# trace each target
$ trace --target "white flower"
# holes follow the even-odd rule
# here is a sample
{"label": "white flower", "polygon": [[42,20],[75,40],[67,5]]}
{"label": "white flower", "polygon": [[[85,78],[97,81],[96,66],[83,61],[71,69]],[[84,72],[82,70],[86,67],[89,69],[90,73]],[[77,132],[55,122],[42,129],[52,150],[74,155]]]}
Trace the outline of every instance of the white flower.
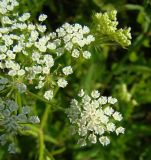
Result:
{"label": "white flower", "polygon": [[84,58],[86,59],[90,59],[91,55],[92,54],[88,51],[85,51],[82,53]]}
{"label": "white flower", "polygon": [[50,41],[47,46],[47,48],[51,50],[55,50],[56,49],[56,45],[54,43],[50,43]]}
{"label": "white flower", "polygon": [[8,75],[13,76],[14,76],[18,73],[14,70],[10,70],[8,73]]}
{"label": "white flower", "polygon": [[54,60],[52,56],[47,54],[45,55],[44,56],[44,61],[46,65],[46,66],[51,68],[54,64]]}
{"label": "white flower", "polygon": [[84,93],[84,96],[82,98],[82,103],[85,104],[90,103],[91,99],[90,96],[89,96]]}
{"label": "white flower", "polygon": [[107,103],[107,97],[105,96],[101,96],[98,100],[100,104],[104,105],[105,104]]}
{"label": "white flower", "polygon": [[65,44],[65,49],[69,51],[71,51],[73,47],[73,44],[70,42],[69,42]]}
{"label": "white flower", "polygon": [[35,25],[32,24],[28,24],[28,30],[31,31],[35,30]]}
{"label": "white flower", "polygon": [[36,41],[38,39],[39,33],[35,30],[33,30],[30,35],[30,39],[33,41]]}
{"label": "white flower", "polygon": [[94,41],[95,41],[95,39],[93,35],[88,35],[86,39],[86,43],[87,45]]}
{"label": "white flower", "polygon": [[2,60],[6,58],[6,55],[4,54],[0,54],[0,60]]}
{"label": "white flower", "polygon": [[72,57],[77,58],[78,58],[80,54],[79,50],[75,49],[72,51]]}
{"label": "white flower", "polygon": [[47,48],[45,45],[46,44],[42,44],[37,42],[36,44],[35,44],[37,48],[38,48],[40,52],[46,52]]}
{"label": "white flower", "polygon": [[88,138],[90,142],[95,144],[97,142],[97,138],[95,134],[90,134]]}
{"label": "white flower", "polygon": [[30,17],[30,13],[24,13],[20,18],[19,16],[19,21],[23,22],[29,19]]}
{"label": "white flower", "polygon": [[43,67],[43,73],[45,74],[49,74],[50,70],[48,67]]}
{"label": "white flower", "polygon": [[40,22],[41,20],[41,22],[46,20],[47,16],[48,15],[42,14],[41,14],[38,19]]}
{"label": "white flower", "polygon": [[110,96],[109,98],[108,96],[108,103],[113,104],[115,104],[117,101],[117,99]]}
{"label": "white flower", "polygon": [[22,47],[19,43],[18,45],[15,45],[13,49],[13,52],[21,52],[22,51]]}
{"label": "white flower", "polygon": [[12,24],[13,23],[11,19],[10,21],[10,18],[6,16],[2,17],[2,23],[5,24]]}
{"label": "white flower", "polygon": [[106,127],[107,127],[107,130],[111,132],[115,131],[116,126],[115,125],[115,124],[111,122],[109,123],[108,123]]}
{"label": "white flower", "polygon": [[10,50],[9,49],[6,53],[10,60],[11,59],[15,59],[16,55],[17,54],[12,54],[14,53]]}
{"label": "white flower", "polygon": [[5,53],[7,50],[7,46],[3,45],[0,46],[0,51]]}
{"label": "white flower", "polygon": [[37,29],[41,32],[44,33],[46,30],[47,29],[45,25],[37,25]]}
{"label": "white flower", "polygon": [[32,53],[32,60],[34,61],[38,61],[40,58],[40,53],[36,52]]}
{"label": "white flower", "polygon": [[95,90],[91,92],[91,96],[95,99],[99,97],[100,96],[100,92],[99,94],[98,90]]}
{"label": "white flower", "polygon": [[22,70],[18,70],[17,73],[20,77],[21,76],[25,74],[25,70],[21,69]]}
{"label": "white flower", "polygon": [[105,131],[104,127],[103,126],[99,126],[95,128],[95,133],[99,135],[103,135]]}
{"label": "white flower", "polygon": [[36,89],[41,89],[44,85],[45,83],[44,82],[40,80],[37,87],[36,85],[35,88]]}
{"label": "white flower", "polygon": [[126,129],[122,127],[118,127],[116,130],[116,134],[119,135],[120,133],[124,134],[125,130]]}
{"label": "white flower", "polygon": [[53,91],[51,90],[49,90],[44,93],[44,98],[48,100],[51,100],[53,97]]}
{"label": "white flower", "polygon": [[100,143],[104,146],[107,146],[110,142],[109,138],[105,136],[103,136],[99,138]]}
{"label": "white flower", "polygon": [[107,106],[104,110],[104,113],[109,116],[111,116],[113,114],[114,110],[112,107]]}
{"label": "white flower", "polygon": [[90,31],[90,29],[86,26],[84,26],[83,29],[83,34],[88,34]]}
{"label": "white flower", "polygon": [[119,112],[115,111],[117,112],[114,112],[113,117],[115,120],[120,121],[124,118],[122,116]]}
{"label": "white flower", "polygon": [[62,88],[65,88],[66,87],[68,83],[65,79],[61,78],[57,81],[58,86]]}
{"label": "white flower", "polygon": [[82,88],[78,94],[79,97],[83,97],[84,95],[85,94],[83,89]]}
{"label": "white flower", "polygon": [[62,71],[65,75],[69,75],[73,73],[73,71],[71,67],[72,66],[67,66],[63,68]]}

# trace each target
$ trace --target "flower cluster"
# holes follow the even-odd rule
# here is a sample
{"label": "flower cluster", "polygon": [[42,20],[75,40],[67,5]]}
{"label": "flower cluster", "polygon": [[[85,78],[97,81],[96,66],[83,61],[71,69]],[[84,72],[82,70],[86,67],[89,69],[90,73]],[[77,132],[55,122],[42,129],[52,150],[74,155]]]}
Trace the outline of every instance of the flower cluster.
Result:
{"label": "flower cluster", "polygon": [[[73,72],[72,66],[70,64],[66,65],[57,60],[64,54],[68,52],[71,54],[71,57],[77,58],[82,54],[85,59],[90,58],[91,54],[88,50],[85,50],[88,45],[96,39],[90,34],[90,30],[87,26],[83,26],[83,27],[79,24],[75,24],[71,25],[66,23],[55,31],[57,32],[47,33],[47,27],[42,23],[48,16],[44,14],[41,14],[38,19],[40,23],[35,24],[30,21],[30,13],[25,13],[21,15],[13,11],[14,7],[18,5],[18,2],[15,0],[2,0],[0,3],[0,12],[1,16],[0,21],[2,25],[0,28],[0,42],[1,40],[0,49],[0,71],[7,74],[11,77],[14,77],[15,80],[19,79],[19,81],[25,82],[29,82],[35,86],[35,89],[40,89],[46,86],[53,92],[54,87],[59,87],[63,88],[67,86],[68,83],[66,79],[68,75],[72,74]],[[47,90],[43,95],[48,101],[53,97],[49,95]],[[53,95],[53,93],[50,94]]]}
{"label": "flower cluster", "polygon": [[30,116],[30,107],[26,106],[23,106],[20,113],[17,113],[19,107],[18,106],[13,100],[6,100],[4,101],[1,97],[0,100],[0,126],[4,128],[3,129],[4,135],[3,133],[0,137],[0,143],[3,145],[5,145],[7,142],[12,141],[14,140],[14,136],[16,136],[17,135],[19,131],[24,130],[25,128],[24,124],[28,124],[26,123],[32,124],[36,124],[40,122],[39,118],[36,116]]}
{"label": "flower cluster", "polygon": [[[14,10],[15,7],[19,5],[19,3],[15,0],[1,0],[0,3],[0,13],[5,15],[6,14],[13,10]],[[7,19],[9,24],[10,20],[11,19],[6,18],[5,18],[7,22]]]}
{"label": "flower cluster", "polygon": [[109,144],[110,142],[109,135],[111,132],[115,132],[118,135],[122,133],[123,134],[125,130],[122,126],[118,126],[117,122],[121,121],[123,119],[121,114],[112,107],[116,102],[117,104],[117,99],[112,97],[110,97],[100,96],[100,93],[96,90],[92,91],[91,96],[87,95],[82,89],[78,95],[78,100],[74,99],[71,101],[71,105],[69,109],[67,109],[67,114],[71,123],[72,123],[72,130],[73,134],[77,133],[80,137],[79,141],[78,142],[81,146],[85,146],[87,144],[87,140],[88,141],[92,143],[96,143],[98,139],[100,143],[104,146]]}
{"label": "flower cluster", "polygon": [[107,12],[103,14],[104,13],[96,13],[94,16],[94,22],[96,25],[96,29],[99,34],[99,36],[102,36],[102,38],[112,41],[114,41],[119,44],[123,47],[126,47],[130,45],[131,43],[131,35],[130,30],[131,30],[130,26],[129,28],[121,29],[123,28],[117,29],[118,22],[116,17],[117,13],[116,9],[111,11]]}
{"label": "flower cluster", "polygon": [[69,50],[67,51],[71,52],[72,57],[77,58],[79,57],[81,52],[84,58],[89,59],[91,55],[92,54],[88,51],[86,51],[82,50],[83,47],[92,43],[95,39],[93,35],[89,34],[90,33],[90,29],[86,26],[83,27],[79,24],[75,24],[71,25],[68,23],[66,23],[56,30],[59,39],[60,38],[62,40],[61,43],[64,44],[64,49]]}

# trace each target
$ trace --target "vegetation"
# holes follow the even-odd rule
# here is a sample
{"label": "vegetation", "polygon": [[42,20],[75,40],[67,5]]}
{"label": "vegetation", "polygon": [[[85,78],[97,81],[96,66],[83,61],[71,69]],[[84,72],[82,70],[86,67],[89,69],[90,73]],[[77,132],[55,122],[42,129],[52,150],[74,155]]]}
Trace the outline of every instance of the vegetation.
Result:
{"label": "vegetation", "polygon": [[[71,1],[67,0],[22,0],[19,5],[14,3],[14,10],[2,13],[4,5],[0,5],[0,108],[0,160],[88,160],[150,160],[151,142],[151,111],[150,107],[151,101],[151,58],[150,54],[151,40],[151,0],[146,0],[142,1],[136,0],[122,0],[118,1],[108,0],[75,0]],[[71,126],[75,125],[70,108],[74,104],[70,101],[75,98],[82,108],[80,111],[84,116],[83,106],[88,100],[81,103],[80,98],[76,96],[82,88],[87,94],[91,95],[93,99],[106,96],[105,100],[109,101],[107,97],[116,97],[110,100],[111,105],[115,104],[113,109],[118,111],[118,115],[111,120],[112,126],[105,130],[109,133],[110,145],[108,139],[98,139],[97,143],[93,134],[88,138],[91,143],[88,142],[86,146],[81,147],[77,142],[84,132],[80,130],[81,128],[76,124],[78,131],[75,135],[71,135]],[[75,40],[68,44],[68,37],[71,42],[71,37],[70,29],[74,34]],[[114,125],[120,126],[125,127],[115,131]],[[82,31],[83,38],[79,38],[81,34],[77,28]],[[106,105],[106,103],[101,99],[101,104]],[[63,37],[64,32],[67,36],[66,40]],[[111,108],[106,113],[112,112]],[[77,119],[82,119],[81,114]],[[0,3],[9,1],[2,0]],[[111,133],[113,129],[116,133]],[[89,128],[90,133],[93,130]]]}

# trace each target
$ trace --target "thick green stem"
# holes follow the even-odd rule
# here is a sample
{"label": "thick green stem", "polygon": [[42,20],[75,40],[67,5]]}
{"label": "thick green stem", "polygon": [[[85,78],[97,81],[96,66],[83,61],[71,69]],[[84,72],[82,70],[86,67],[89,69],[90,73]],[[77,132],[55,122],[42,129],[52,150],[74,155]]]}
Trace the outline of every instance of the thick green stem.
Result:
{"label": "thick green stem", "polygon": [[38,160],[43,160],[44,154],[45,145],[44,144],[44,137],[42,129],[40,129],[39,132],[39,156]]}

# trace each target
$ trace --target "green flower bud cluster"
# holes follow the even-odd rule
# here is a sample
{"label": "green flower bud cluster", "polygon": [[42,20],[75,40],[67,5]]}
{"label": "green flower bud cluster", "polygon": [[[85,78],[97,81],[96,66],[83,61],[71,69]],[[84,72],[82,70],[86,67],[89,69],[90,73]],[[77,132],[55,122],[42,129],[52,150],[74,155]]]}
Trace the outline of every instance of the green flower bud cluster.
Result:
{"label": "green flower bud cluster", "polygon": [[[1,97],[0,99],[0,125],[3,129],[2,130],[2,134],[0,137],[0,141],[1,145],[5,145],[6,143],[11,142],[11,146],[14,142],[15,135],[16,136],[19,132],[20,131],[26,129],[26,126],[23,124],[28,124],[26,123],[32,124],[36,124],[40,122],[39,118],[36,116],[30,116],[30,107],[26,106],[23,106],[21,110],[21,113],[17,113],[19,108],[17,104],[12,100],[6,100],[4,101]],[[11,147],[9,145],[8,150],[11,154],[12,153],[14,152],[14,148],[12,152],[11,150],[9,149],[13,147]]]}
{"label": "green flower bud cluster", "polygon": [[104,13],[96,13],[93,18],[94,23],[96,27],[95,28],[95,34],[100,37],[101,37],[101,41],[103,38],[103,42],[107,40],[108,41],[112,41],[117,43],[121,45],[122,47],[126,47],[130,45],[131,43],[131,34],[130,32],[131,28],[130,27],[123,29],[122,28],[118,29],[117,27],[118,23],[117,18],[117,12],[116,10],[112,10]]}

